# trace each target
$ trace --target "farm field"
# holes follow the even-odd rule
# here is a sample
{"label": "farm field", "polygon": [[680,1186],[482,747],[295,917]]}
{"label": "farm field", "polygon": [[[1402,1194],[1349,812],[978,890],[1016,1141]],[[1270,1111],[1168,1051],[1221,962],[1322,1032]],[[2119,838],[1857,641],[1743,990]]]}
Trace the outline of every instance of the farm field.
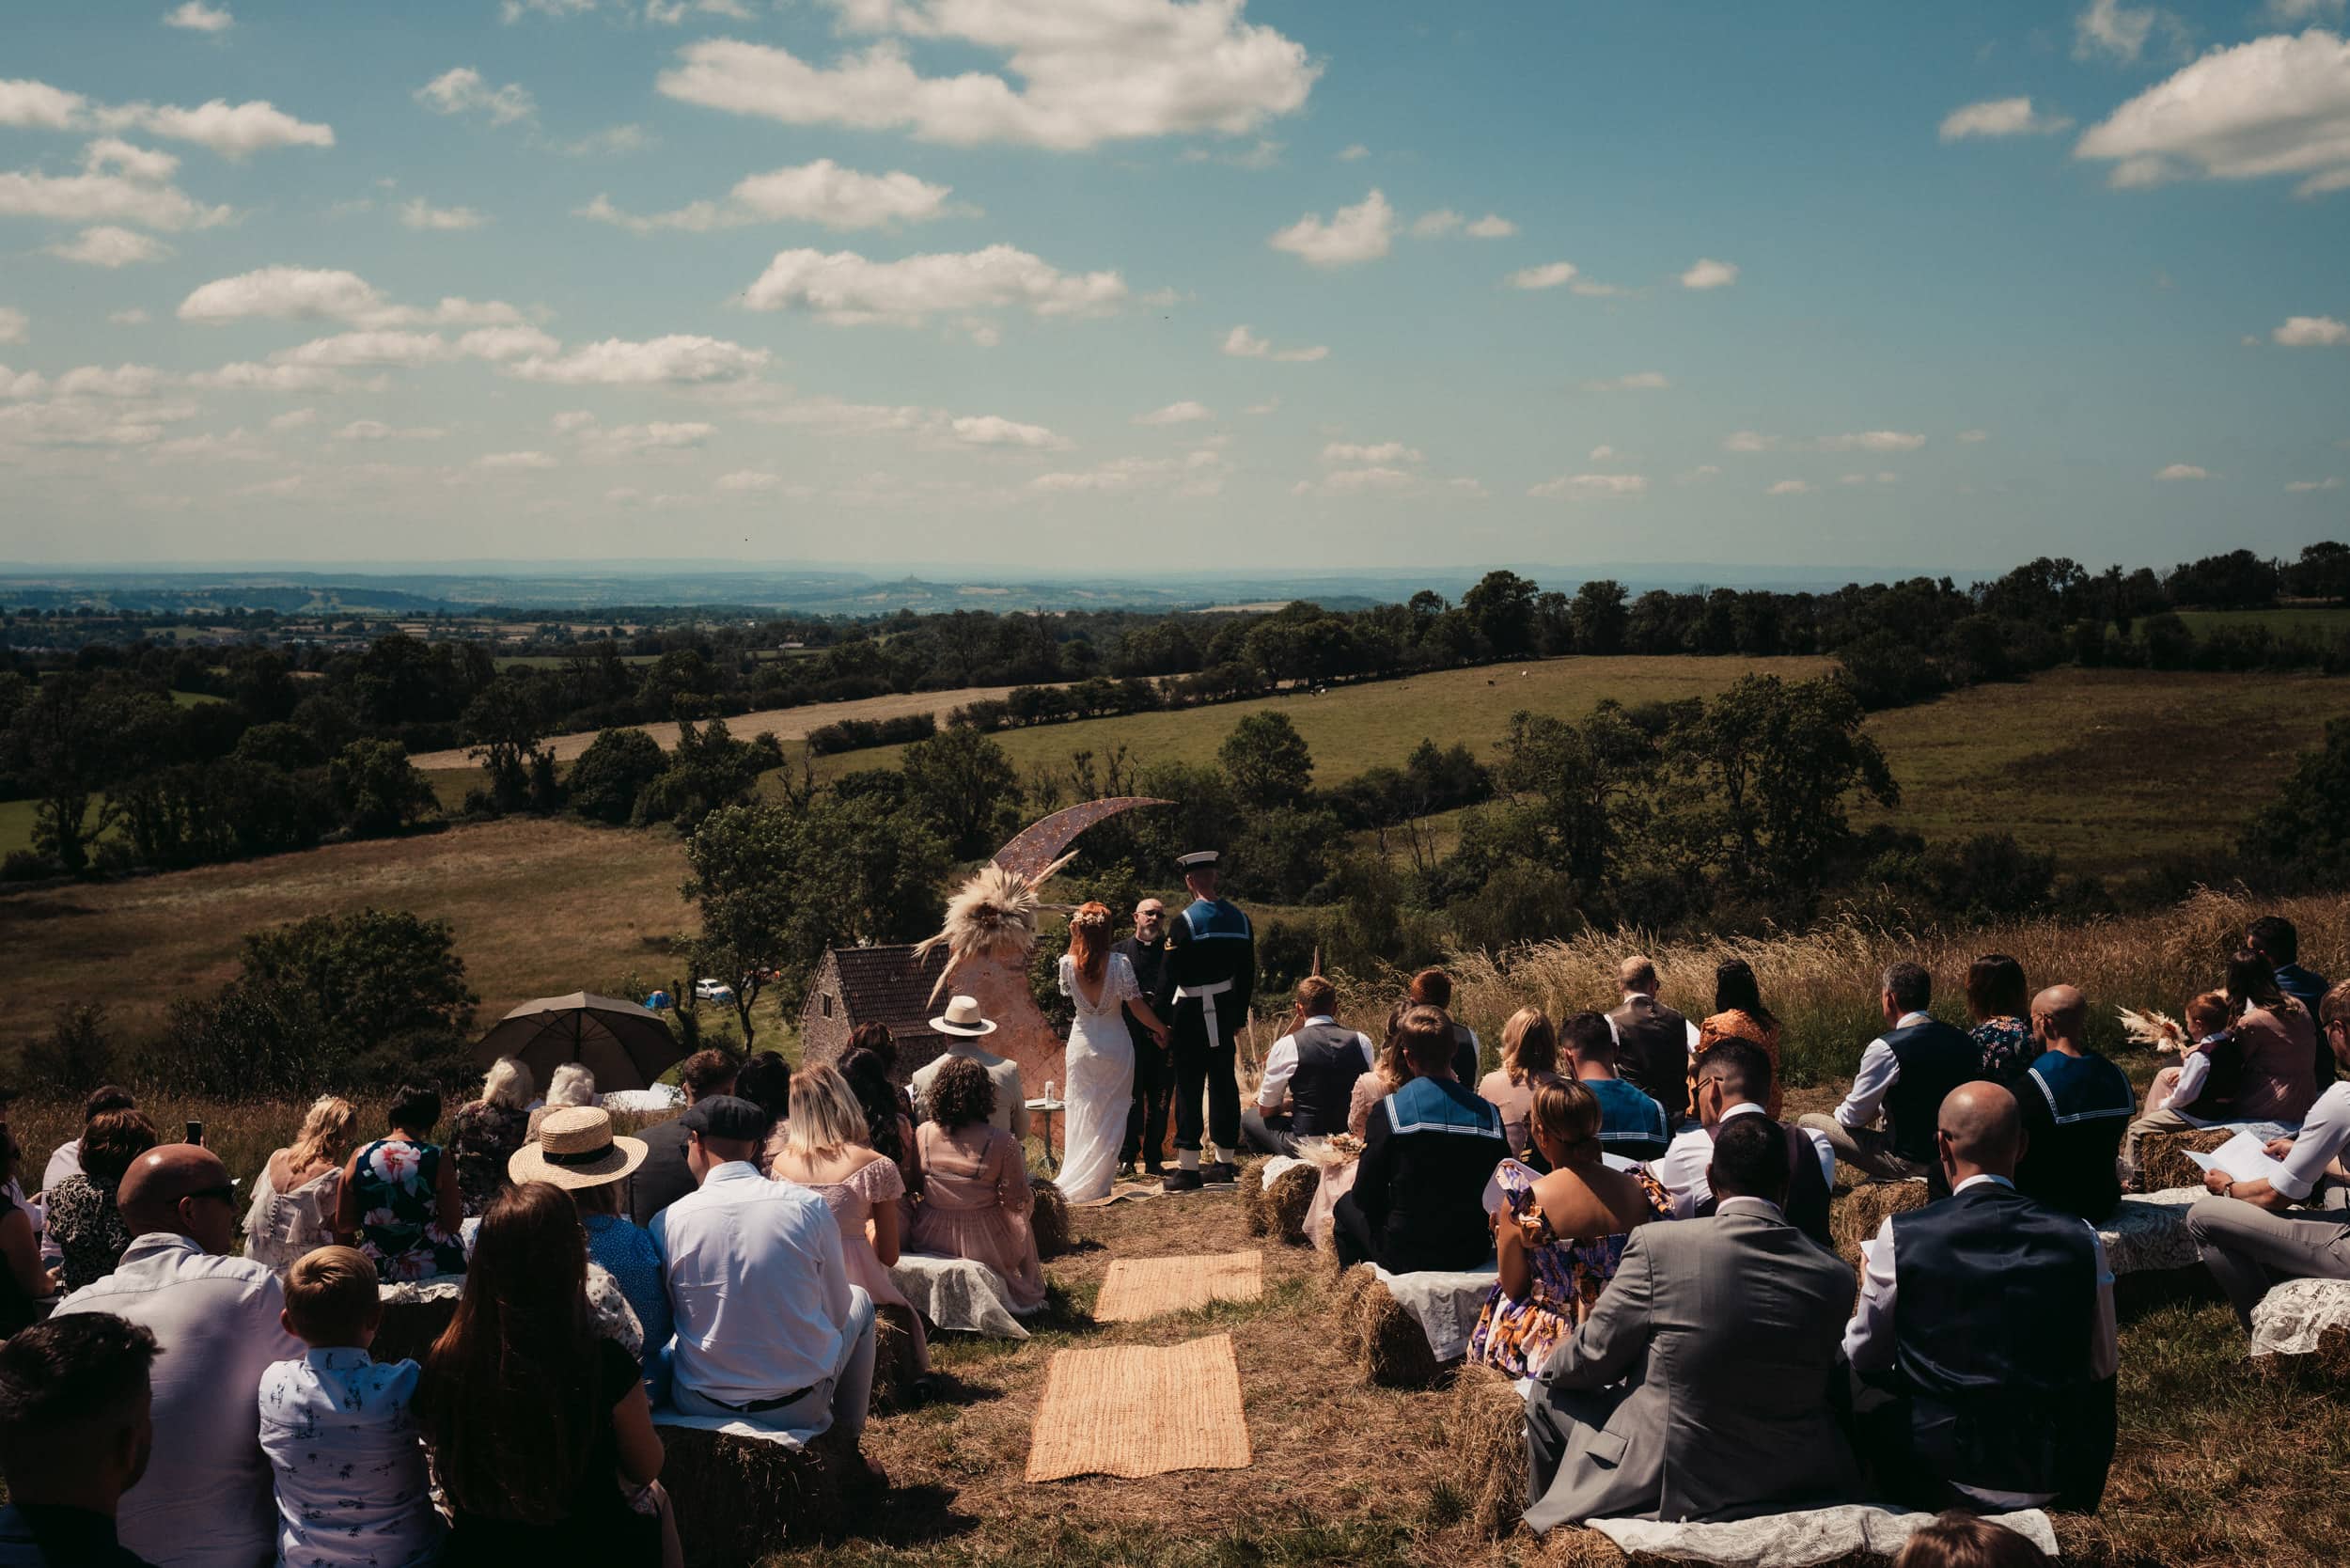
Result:
{"label": "farm field", "polygon": [[2286,606],[2264,609],[2188,611],[2180,612],[2180,619],[2200,636],[2223,627],[2262,626],[2274,635],[2301,634],[2325,641],[2350,628],[2350,610],[2313,606]]}

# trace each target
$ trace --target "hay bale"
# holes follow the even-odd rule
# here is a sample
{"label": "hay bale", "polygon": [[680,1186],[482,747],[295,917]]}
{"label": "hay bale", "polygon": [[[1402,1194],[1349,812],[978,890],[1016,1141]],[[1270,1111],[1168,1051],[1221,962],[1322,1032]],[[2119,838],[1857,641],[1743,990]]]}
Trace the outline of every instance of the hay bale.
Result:
{"label": "hay bale", "polygon": [[2234,1137],[2234,1129],[2212,1128],[2148,1134],[2138,1145],[2137,1168],[2142,1190],[2153,1193],[2179,1187],[2202,1188],[2206,1173],[2186,1156],[2190,1152],[2209,1154]]}
{"label": "hay bale", "polygon": [[1271,1232],[1271,1222],[1267,1210],[1267,1198],[1262,1178],[1266,1159],[1248,1161],[1238,1168],[1236,1183],[1246,1234],[1254,1237],[1265,1237]]}
{"label": "hay bale", "polygon": [[1448,1369],[1437,1360],[1418,1322],[1401,1307],[1369,1263],[1348,1270],[1340,1284],[1341,1343],[1361,1383],[1389,1388],[1426,1388],[1438,1383]]}
{"label": "hay bale", "polygon": [[1833,1201],[1829,1230],[1839,1254],[1856,1267],[1860,1264],[1862,1244],[1873,1238],[1886,1218],[1893,1215],[1925,1207],[1929,1200],[1929,1184],[1924,1179],[1870,1183],[1855,1186],[1846,1196]]}
{"label": "hay bale", "polygon": [[661,1479],[673,1502],[685,1562],[697,1568],[758,1561],[785,1544],[812,1543],[843,1524],[847,1513],[837,1475],[819,1446],[806,1449],[693,1428],[659,1427],[666,1452]]}
{"label": "hay bale", "polygon": [[903,1309],[892,1307],[877,1308],[875,1319],[875,1362],[870,1406],[874,1412],[896,1411],[913,1404],[918,1371],[914,1362],[914,1338],[901,1317]]}
{"label": "hay bale", "polygon": [[1068,1206],[1056,1184],[1046,1181],[1033,1184],[1032,1231],[1041,1259],[1051,1259],[1064,1255],[1073,1249],[1073,1237]]}
{"label": "hay bale", "polygon": [[1312,1246],[1304,1225],[1321,1184],[1321,1171],[1309,1164],[1288,1168],[1261,1193],[1260,1206],[1262,1216],[1262,1230],[1252,1227],[1251,1233],[1271,1236],[1289,1246]]}
{"label": "hay bale", "polygon": [[1497,1541],[1514,1532],[1528,1502],[1528,1453],[1526,1442],[1526,1403],[1510,1377],[1491,1366],[1471,1362],[1454,1379],[1449,1402],[1438,1421],[1442,1448],[1465,1468],[1470,1481],[1469,1519],[1484,1538]]}

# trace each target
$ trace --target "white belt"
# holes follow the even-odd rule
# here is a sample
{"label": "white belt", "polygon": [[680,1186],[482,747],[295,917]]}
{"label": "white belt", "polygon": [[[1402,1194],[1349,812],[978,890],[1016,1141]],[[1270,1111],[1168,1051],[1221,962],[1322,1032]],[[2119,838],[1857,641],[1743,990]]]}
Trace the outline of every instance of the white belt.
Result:
{"label": "white belt", "polygon": [[1202,1016],[1212,1049],[1221,1047],[1222,1042],[1214,997],[1232,990],[1233,980],[1227,980],[1196,986],[1179,986],[1176,992],[1177,997],[1195,999],[1201,1003]]}

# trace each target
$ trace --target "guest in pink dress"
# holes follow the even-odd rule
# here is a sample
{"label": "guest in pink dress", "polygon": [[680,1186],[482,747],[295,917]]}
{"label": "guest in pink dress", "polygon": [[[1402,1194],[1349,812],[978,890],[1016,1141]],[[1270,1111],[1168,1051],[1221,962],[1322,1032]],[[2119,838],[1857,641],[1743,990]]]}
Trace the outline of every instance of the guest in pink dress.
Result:
{"label": "guest in pink dress", "polygon": [[921,1253],[977,1260],[1004,1278],[1008,1304],[1013,1312],[1030,1311],[1044,1304],[1046,1290],[1031,1223],[1033,1199],[1021,1146],[1008,1132],[991,1124],[995,1089],[985,1069],[968,1058],[954,1057],[944,1059],[925,1099],[931,1119],[916,1131],[925,1186],[914,1223],[911,1248]]}
{"label": "guest in pink dress", "polygon": [[803,1186],[825,1200],[840,1231],[847,1276],[871,1296],[877,1312],[892,1317],[909,1335],[911,1372],[915,1379],[927,1375],[930,1362],[922,1322],[887,1271],[901,1253],[900,1207],[905,1187],[897,1164],[870,1146],[867,1120],[851,1087],[838,1069],[828,1064],[804,1069],[790,1077],[788,1122],[772,1133],[766,1150],[770,1177]]}

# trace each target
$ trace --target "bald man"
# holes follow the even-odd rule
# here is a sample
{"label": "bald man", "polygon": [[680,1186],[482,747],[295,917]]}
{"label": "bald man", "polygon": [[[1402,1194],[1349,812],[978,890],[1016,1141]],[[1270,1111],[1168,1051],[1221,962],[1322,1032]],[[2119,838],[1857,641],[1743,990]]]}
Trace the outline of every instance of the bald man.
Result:
{"label": "bald man", "polygon": [[2114,1379],[2119,1362],[2110,1271],[2095,1228],[2019,1193],[2013,1178],[2026,1141],[2016,1097],[1996,1083],[1975,1082],[1951,1090],[1939,1106],[1935,1145],[1952,1196],[1919,1210],[1890,1216],[1865,1248],[1860,1305],[1844,1336],[1844,1354],[1866,1388],[1855,1409],[1888,1495],[1915,1508],[1990,1511],[2045,1506],[2092,1510],[2101,1497],[2115,1441]]}
{"label": "bald man", "polygon": [[2118,1165],[2123,1136],[2137,1111],[2134,1091],[2123,1071],[2087,1046],[2089,1005],[2081,992],[2068,984],[2043,990],[2031,1003],[2031,1027],[2044,1051],[2014,1090],[2020,1102],[2027,1150],[2014,1174],[2018,1190],[2057,1209],[2100,1225],[2112,1215],[2123,1195]]}
{"label": "bald man", "polygon": [[261,1373],[274,1361],[301,1357],[306,1348],[282,1327],[283,1294],[274,1275],[258,1263],[228,1256],[241,1206],[235,1184],[216,1155],[194,1144],[160,1145],[135,1161],[118,1190],[118,1204],[133,1239],[113,1273],[72,1294],[55,1313],[110,1312],[151,1331],[161,1350],[152,1371],[153,1455],[141,1484],[122,1497],[117,1521],[120,1545],[137,1556],[176,1568],[243,1568],[274,1560],[276,1545],[272,1471],[258,1443],[258,1390]]}

